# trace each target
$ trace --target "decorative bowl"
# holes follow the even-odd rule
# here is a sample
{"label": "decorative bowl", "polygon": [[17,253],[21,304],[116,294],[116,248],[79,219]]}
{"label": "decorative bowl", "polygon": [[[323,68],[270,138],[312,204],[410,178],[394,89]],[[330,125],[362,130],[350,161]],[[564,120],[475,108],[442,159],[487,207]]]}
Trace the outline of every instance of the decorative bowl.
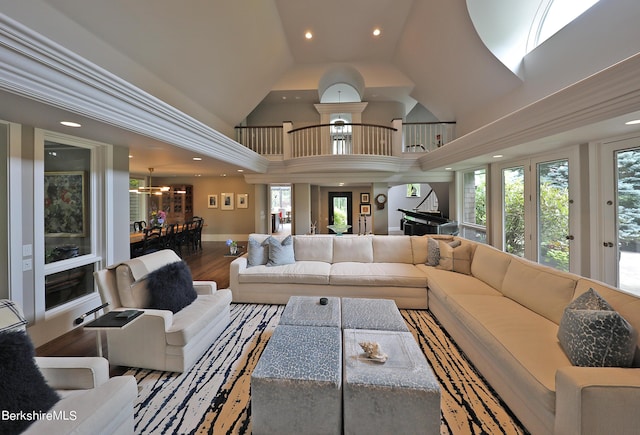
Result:
{"label": "decorative bowl", "polygon": [[337,235],[341,235],[347,231],[349,231],[347,230],[353,226],[349,225],[328,225],[327,228],[333,231]]}

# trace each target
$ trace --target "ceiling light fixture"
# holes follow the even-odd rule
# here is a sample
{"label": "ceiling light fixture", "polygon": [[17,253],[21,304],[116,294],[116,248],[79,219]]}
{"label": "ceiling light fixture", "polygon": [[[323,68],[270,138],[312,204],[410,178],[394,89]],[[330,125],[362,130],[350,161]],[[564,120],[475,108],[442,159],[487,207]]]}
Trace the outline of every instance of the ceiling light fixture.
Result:
{"label": "ceiling light fixture", "polygon": [[168,186],[153,186],[152,179],[152,173],[154,172],[154,168],[149,168],[149,186],[144,186],[138,187],[138,193],[160,195],[164,192],[168,192],[171,188]]}
{"label": "ceiling light fixture", "polygon": [[500,154],[496,154],[498,155],[493,155],[493,158],[501,158],[504,156]]}
{"label": "ceiling light fixture", "polygon": [[377,36],[376,37],[381,35],[381,29],[379,28],[375,28],[372,33],[373,33],[373,36]]}
{"label": "ceiling light fixture", "polygon": [[81,124],[75,122],[67,121],[61,121],[60,124],[61,124],[68,127],[77,128],[81,127]]}
{"label": "ceiling light fixture", "polygon": [[200,157],[193,157],[192,159],[195,161],[202,161],[202,158]]}
{"label": "ceiling light fixture", "polygon": [[307,31],[305,34],[305,38],[308,40],[311,40],[313,37],[313,33],[311,31]]}
{"label": "ceiling light fixture", "polygon": [[632,120],[625,123],[627,125],[633,125],[640,124],[640,119],[635,119],[637,120]]}

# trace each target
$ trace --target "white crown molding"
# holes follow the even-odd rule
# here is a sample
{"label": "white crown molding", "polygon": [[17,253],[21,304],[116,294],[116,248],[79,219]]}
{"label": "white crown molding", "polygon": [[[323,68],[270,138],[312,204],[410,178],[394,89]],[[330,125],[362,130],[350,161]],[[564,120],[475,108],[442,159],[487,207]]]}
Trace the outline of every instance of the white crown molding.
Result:
{"label": "white crown molding", "polygon": [[640,105],[640,53],[578,82],[450,142],[420,158],[420,167],[426,171],[453,165],[458,162],[492,153],[512,147],[626,114],[637,110]]}
{"label": "white crown molding", "polygon": [[268,168],[268,160],[208,126],[61,46],[5,15],[0,14],[0,89],[126,130],[258,172],[265,172]]}

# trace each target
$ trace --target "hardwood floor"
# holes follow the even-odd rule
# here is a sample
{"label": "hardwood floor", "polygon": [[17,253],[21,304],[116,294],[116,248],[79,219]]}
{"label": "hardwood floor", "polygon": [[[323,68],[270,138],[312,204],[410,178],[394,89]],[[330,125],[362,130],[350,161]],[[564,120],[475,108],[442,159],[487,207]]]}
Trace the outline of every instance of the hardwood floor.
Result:
{"label": "hardwood floor", "polygon": [[[229,266],[235,257],[224,257],[229,252],[225,242],[202,242],[202,250],[188,255],[184,254],[183,258],[190,267],[194,280],[204,280],[215,281],[220,289],[229,287]],[[97,356],[96,331],[85,331],[82,327],[78,327],[73,330],[37,348],[36,356]],[[111,367],[111,376],[122,374],[127,369],[120,367]],[[106,339],[102,339],[103,353],[107,355]],[[246,242],[239,242],[240,247],[246,247]]]}

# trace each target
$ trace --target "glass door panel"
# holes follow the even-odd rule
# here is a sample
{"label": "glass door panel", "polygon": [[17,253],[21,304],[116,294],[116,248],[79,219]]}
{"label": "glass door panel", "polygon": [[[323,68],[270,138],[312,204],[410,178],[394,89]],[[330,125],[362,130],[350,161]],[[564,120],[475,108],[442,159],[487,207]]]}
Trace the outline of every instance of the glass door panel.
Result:
{"label": "glass door panel", "polygon": [[570,235],[569,222],[569,163],[567,159],[537,164],[538,186],[537,205],[538,243],[537,250],[539,263],[561,270],[568,271],[570,263],[569,248]]}
{"label": "glass door panel", "polygon": [[617,232],[617,241],[613,247],[617,247],[619,251],[617,257],[618,266],[619,288],[640,294],[640,242],[640,148],[621,150],[615,152],[616,184],[617,214],[616,218]]}
{"label": "glass door panel", "polygon": [[352,192],[329,192],[329,225],[341,226],[348,225],[351,227],[344,233],[352,233]]}
{"label": "glass door panel", "polygon": [[524,166],[502,169],[503,201],[503,220],[502,224],[504,245],[503,250],[507,252],[521,257],[525,257],[525,193]]}

